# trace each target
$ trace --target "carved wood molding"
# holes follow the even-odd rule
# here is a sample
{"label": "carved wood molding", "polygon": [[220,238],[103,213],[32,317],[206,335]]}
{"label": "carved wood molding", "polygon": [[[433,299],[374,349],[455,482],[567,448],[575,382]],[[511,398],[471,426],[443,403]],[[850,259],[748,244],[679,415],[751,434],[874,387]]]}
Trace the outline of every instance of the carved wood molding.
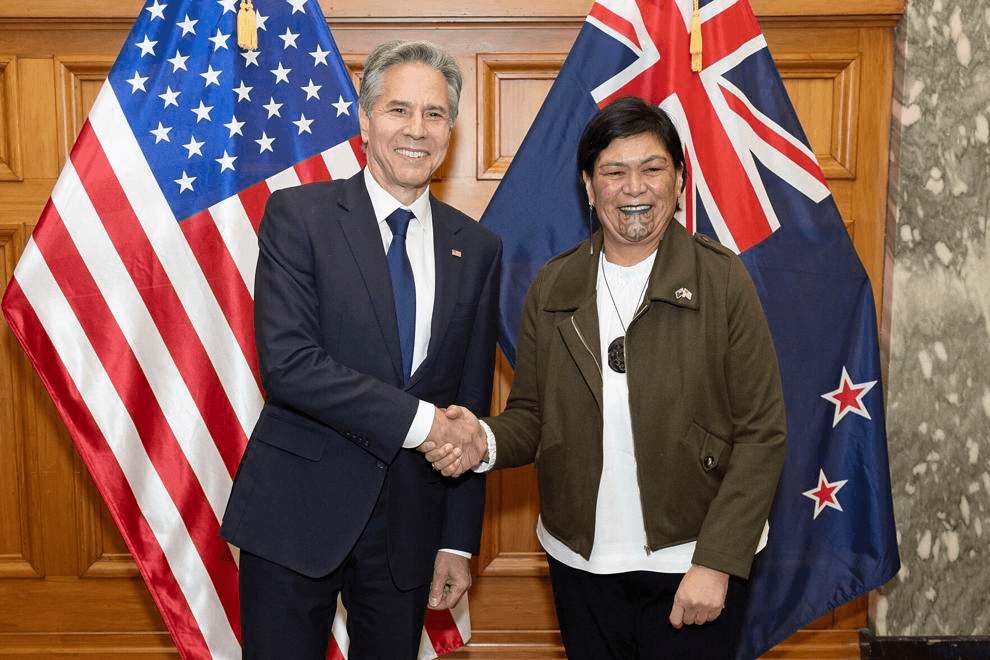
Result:
{"label": "carved wood molding", "polygon": [[341,53],[341,58],[350,75],[352,83],[357,91],[359,89],[361,78],[363,74],[363,68],[367,53]]}
{"label": "carved wood molding", "polygon": [[[40,635],[29,633],[12,633],[0,634],[0,656],[42,655],[48,653],[92,654],[100,658],[131,657],[136,653],[150,660],[161,658],[176,658],[178,654],[167,633],[69,633]],[[524,659],[543,660],[565,658],[559,635],[556,631],[475,631],[467,646],[446,656],[452,660]],[[853,631],[800,631],[761,657],[765,660],[789,658],[814,658],[818,660],[858,660],[860,656],[858,632]]]}
{"label": "carved wood molding", "polygon": [[514,660],[554,660],[566,658],[558,631],[488,631],[480,630],[473,632],[470,641],[464,648],[444,656],[445,659],[454,660],[506,660],[510,658]]}
{"label": "carved wood molding", "polygon": [[480,53],[476,55],[477,83],[477,179],[501,179],[511,161],[513,154],[502,153],[502,113],[514,110],[502,106],[502,85],[507,81],[554,81],[566,57],[566,53]]}
{"label": "carved wood molding", "polygon": [[858,92],[860,83],[859,78],[860,53],[843,53],[811,54],[779,53],[773,57],[784,83],[801,79],[821,81],[832,88],[832,132],[829,152],[815,153],[826,179],[854,179],[856,175],[857,122],[859,113]]}
{"label": "carved wood molding", "polygon": [[19,223],[1,223],[0,228],[0,279],[0,296],[4,292],[6,286],[13,274],[14,268],[24,242],[25,227]]}
{"label": "carved wood molding", "polygon": [[[803,80],[819,81],[831,88],[831,142],[827,151],[815,154],[827,179],[855,179],[856,167],[859,73],[860,53],[830,53],[826,54],[784,53],[773,57],[785,82]],[[527,53],[478,53],[477,58],[477,176],[478,180],[501,179],[515,154],[505,153],[503,142],[503,113],[518,110],[503,103],[502,86],[506,81],[553,81],[560,69],[567,54]]]}
{"label": "carved wood molding", "polygon": [[136,562],[128,552],[118,552],[106,547],[107,534],[118,538],[117,544],[123,544],[108,511],[99,494],[80,456],[76,453],[74,457],[74,474],[76,494],[76,516],[77,534],[75,535],[80,577],[93,578],[107,578],[140,577]]}
{"label": "carved wood molding", "polygon": [[57,84],[58,104],[58,137],[63,152],[60,156],[59,169],[63,166],[70,150],[86,119],[89,108],[85,100],[85,92],[84,88],[86,84],[103,85],[116,57],[102,56],[59,56],[54,58]]}
{"label": "carved wood molding", "polygon": [[57,657],[62,656],[102,658],[109,659],[118,658],[122,660],[139,656],[145,660],[173,659],[180,657],[169,634],[164,632],[114,633],[86,632],[84,633],[0,633],[0,657]]}
{"label": "carved wood molding", "polygon": [[766,660],[791,660],[799,658],[806,658],[818,660],[859,660],[861,656],[860,651],[859,632],[854,630],[812,630],[804,629],[798,631],[759,658]]}
{"label": "carved wood molding", "polygon": [[[0,454],[5,458],[0,465],[0,483],[6,484],[0,502],[0,578],[34,578],[42,576],[32,559],[32,530],[26,513],[32,510],[28,490],[28,473],[35,471],[27,451],[24,435],[24,397],[20,386],[23,376],[30,368],[9,327],[0,319],[0,385],[0,424],[5,431],[0,436]],[[27,232],[23,224],[0,224],[0,296],[4,292],[26,239]]]}
{"label": "carved wood molding", "polygon": [[538,507],[532,505],[539,500],[534,471],[531,465],[510,470],[499,470],[488,475],[484,527],[481,550],[477,560],[477,575],[487,577],[546,577],[549,572],[545,556],[536,539],[534,532]]}
{"label": "carved wood molding", "polygon": [[[508,16],[585,16],[591,4],[591,0],[566,0],[549,4],[532,3],[525,0],[502,0],[496,3],[485,0],[467,0],[457,3],[417,0],[401,3],[371,5],[357,0],[319,0],[325,16],[331,20],[343,17],[376,18],[380,20],[428,16],[451,19],[481,17],[502,18]],[[0,7],[0,18],[21,17],[52,19],[134,19],[141,10],[144,0],[120,0],[111,4],[95,0],[6,0]],[[833,16],[878,17],[903,14],[906,0],[873,0],[867,3],[860,0],[751,0],[753,11],[759,17],[798,16]]]}
{"label": "carved wood molding", "polygon": [[0,55],[0,181],[22,181],[21,139],[19,121],[20,105],[18,101],[17,57]]}
{"label": "carved wood molding", "polygon": [[488,562],[486,566],[480,571],[480,575],[489,576],[543,576],[548,575],[548,565],[544,553],[540,552],[500,552]]}

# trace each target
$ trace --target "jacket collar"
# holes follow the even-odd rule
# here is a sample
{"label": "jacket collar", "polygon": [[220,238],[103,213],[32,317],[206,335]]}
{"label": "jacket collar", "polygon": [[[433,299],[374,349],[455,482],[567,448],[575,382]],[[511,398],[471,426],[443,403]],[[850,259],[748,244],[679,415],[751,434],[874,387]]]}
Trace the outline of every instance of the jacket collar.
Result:
{"label": "jacket collar", "polygon": [[[676,306],[695,310],[699,308],[698,291],[697,259],[693,238],[679,222],[673,221],[665,232],[657,253],[646,292],[646,297],[652,301],[662,301]],[[590,241],[584,241],[569,254],[563,257],[558,279],[549,294],[545,306],[546,311],[561,311],[576,310],[595,295],[598,265],[603,243],[603,235],[600,229],[594,233],[590,240],[591,250],[587,249]]]}

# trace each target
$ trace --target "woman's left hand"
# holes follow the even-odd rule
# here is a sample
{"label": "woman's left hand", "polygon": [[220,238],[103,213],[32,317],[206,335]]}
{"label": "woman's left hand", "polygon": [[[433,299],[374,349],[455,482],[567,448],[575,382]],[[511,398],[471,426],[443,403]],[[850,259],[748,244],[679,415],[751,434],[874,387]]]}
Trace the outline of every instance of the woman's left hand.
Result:
{"label": "woman's left hand", "polygon": [[724,608],[725,598],[728,586],[729,575],[724,572],[698,565],[692,565],[682,579],[674,598],[674,602],[669,619],[674,628],[680,628],[684,625],[698,625],[713,621],[718,618]]}

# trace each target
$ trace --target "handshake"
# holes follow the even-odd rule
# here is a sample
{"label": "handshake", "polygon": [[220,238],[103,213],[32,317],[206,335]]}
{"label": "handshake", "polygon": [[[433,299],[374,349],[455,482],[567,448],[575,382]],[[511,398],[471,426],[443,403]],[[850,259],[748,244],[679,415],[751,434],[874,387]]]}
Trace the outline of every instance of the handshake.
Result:
{"label": "handshake", "polygon": [[487,459],[488,454],[486,434],[474,414],[465,408],[455,405],[445,409],[436,408],[431,430],[427,438],[418,448],[432,465],[434,469],[449,477],[457,477]]}

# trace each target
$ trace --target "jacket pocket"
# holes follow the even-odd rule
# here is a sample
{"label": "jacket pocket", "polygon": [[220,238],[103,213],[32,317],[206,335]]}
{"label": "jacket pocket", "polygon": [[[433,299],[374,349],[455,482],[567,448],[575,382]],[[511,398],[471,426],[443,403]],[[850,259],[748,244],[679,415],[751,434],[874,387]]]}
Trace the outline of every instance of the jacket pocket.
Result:
{"label": "jacket pocket", "polygon": [[700,434],[701,440],[699,447],[698,461],[702,470],[707,474],[715,477],[720,481],[725,474],[732,451],[732,447],[730,443],[694,424],[692,433]]}
{"label": "jacket pocket", "polygon": [[315,462],[321,459],[327,444],[329,430],[316,422],[284,409],[266,406],[263,410],[252,436],[259,441],[307,460]]}

